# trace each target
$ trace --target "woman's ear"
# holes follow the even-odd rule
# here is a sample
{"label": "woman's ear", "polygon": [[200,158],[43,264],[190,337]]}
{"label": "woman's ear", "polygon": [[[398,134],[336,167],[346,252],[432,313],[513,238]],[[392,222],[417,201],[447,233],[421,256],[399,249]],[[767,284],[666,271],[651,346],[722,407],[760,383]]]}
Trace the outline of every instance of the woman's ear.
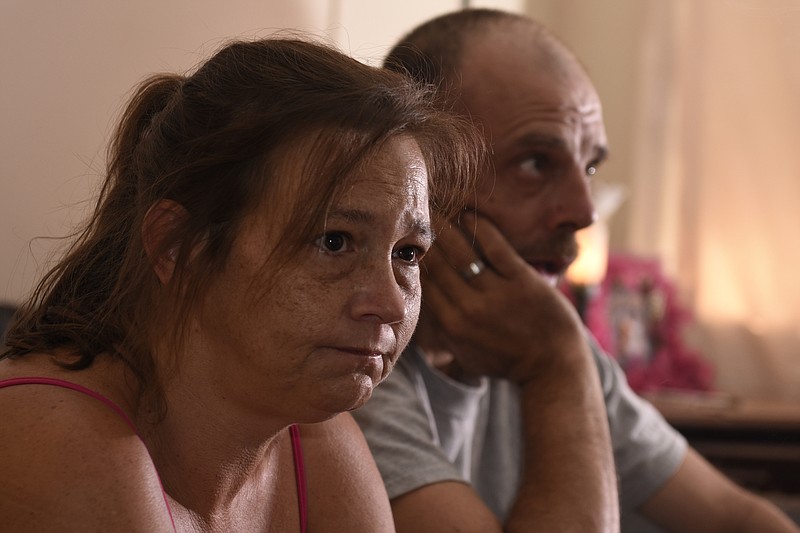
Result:
{"label": "woman's ear", "polygon": [[142,236],[144,248],[156,274],[162,285],[167,285],[172,279],[179,251],[180,243],[169,244],[167,240],[175,228],[188,214],[183,206],[172,200],[162,199],[150,207],[144,218],[142,225]]}

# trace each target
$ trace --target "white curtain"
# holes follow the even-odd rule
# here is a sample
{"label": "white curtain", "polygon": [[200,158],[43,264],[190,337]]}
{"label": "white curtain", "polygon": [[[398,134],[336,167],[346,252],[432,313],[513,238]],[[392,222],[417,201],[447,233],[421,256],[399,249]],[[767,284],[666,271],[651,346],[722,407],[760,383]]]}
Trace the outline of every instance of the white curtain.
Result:
{"label": "white curtain", "polygon": [[639,253],[659,256],[697,318],[694,341],[717,368],[717,387],[746,396],[800,400],[800,138],[800,0],[650,0],[642,14],[644,44],[639,51],[637,89],[633,106],[632,167],[625,246]]}

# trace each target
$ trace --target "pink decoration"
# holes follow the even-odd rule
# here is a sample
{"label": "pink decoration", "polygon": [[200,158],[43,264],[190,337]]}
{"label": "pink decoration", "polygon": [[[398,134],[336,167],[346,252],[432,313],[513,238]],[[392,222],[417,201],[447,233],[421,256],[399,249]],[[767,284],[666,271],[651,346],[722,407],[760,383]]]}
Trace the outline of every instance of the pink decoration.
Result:
{"label": "pink decoration", "polygon": [[[713,389],[713,367],[695,351],[686,346],[682,336],[682,328],[692,320],[691,314],[679,304],[675,285],[662,274],[658,260],[620,254],[610,254],[606,278],[600,286],[590,288],[583,314],[584,321],[603,349],[617,359],[625,371],[631,388],[640,393],[669,389],[708,391]],[[564,282],[560,288],[574,302],[579,291]]]}

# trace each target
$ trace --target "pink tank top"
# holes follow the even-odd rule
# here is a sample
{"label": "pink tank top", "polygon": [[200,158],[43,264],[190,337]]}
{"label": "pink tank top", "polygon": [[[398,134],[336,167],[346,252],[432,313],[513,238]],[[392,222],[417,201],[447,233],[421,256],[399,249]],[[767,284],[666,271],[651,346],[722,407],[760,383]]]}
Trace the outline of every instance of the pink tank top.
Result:
{"label": "pink tank top", "polygon": [[[141,436],[130,417],[116,404],[101,394],[75,383],[53,378],[43,377],[29,377],[27,378],[14,378],[0,381],[0,388],[18,385],[50,385],[70,389],[87,395],[100,401],[112,409],[126,422],[141,440]],[[289,429],[294,461],[300,517],[301,533],[307,533],[307,495],[305,479],[305,471],[299,429],[297,425],[291,425]],[[169,516],[174,530],[176,530],[174,520],[165,491],[159,477],[159,482]]]}

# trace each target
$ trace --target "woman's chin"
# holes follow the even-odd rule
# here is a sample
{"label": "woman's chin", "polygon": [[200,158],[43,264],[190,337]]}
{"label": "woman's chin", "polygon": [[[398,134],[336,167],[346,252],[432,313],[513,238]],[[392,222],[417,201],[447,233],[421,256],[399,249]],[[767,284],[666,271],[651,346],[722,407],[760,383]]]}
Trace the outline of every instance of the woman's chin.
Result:
{"label": "woman's chin", "polygon": [[355,376],[348,390],[343,390],[341,395],[342,407],[348,406],[341,411],[350,411],[358,408],[364,405],[371,397],[376,383],[371,377],[365,375]]}
{"label": "woman's chin", "polygon": [[326,420],[338,414],[356,409],[364,405],[371,397],[375,384],[370,376],[362,375],[353,376],[345,382],[339,383],[326,389],[320,388],[315,393],[310,406],[322,417],[314,422]]}

